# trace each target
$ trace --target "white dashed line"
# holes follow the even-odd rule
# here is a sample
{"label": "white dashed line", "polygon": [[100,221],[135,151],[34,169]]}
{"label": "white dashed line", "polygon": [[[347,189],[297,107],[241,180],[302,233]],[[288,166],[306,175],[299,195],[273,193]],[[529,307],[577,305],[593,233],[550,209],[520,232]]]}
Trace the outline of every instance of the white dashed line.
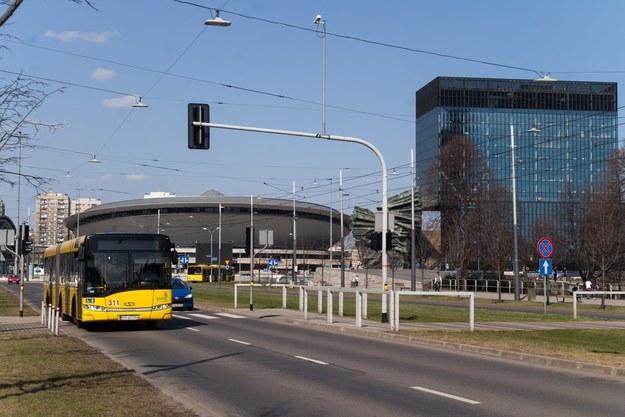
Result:
{"label": "white dashed line", "polygon": [[236,343],[246,345],[251,345],[251,343],[246,342],[234,339],[228,339],[228,340],[233,342]]}
{"label": "white dashed line", "polygon": [[294,357],[302,360],[307,361],[318,364],[323,365],[330,365],[326,362],[325,362],[318,360],[301,356],[294,356]]}
{"label": "white dashed line", "polygon": [[244,318],[248,318],[244,316],[227,313],[214,313],[218,316],[237,319]]}
{"label": "white dashed line", "polygon": [[415,386],[410,388],[433,394],[463,402],[465,402],[471,404],[481,404],[481,402],[469,399],[438,391],[425,388],[423,387]]}
{"label": "white dashed line", "polygon": [[190,327],[186,327],[186,329],[198,332],[200,330],[195,328]]}
{"label": "white dashed line", "polygon": [[192,320],[190,317],[188,317],[180,315],[173,315],[173,317],[177,319]]}
{"label": "white dashed line", "polygon": [[197,318],[210,319],[208,320],[214,319],[218,319],[218,317],[202,314],[196,313],[194,314],[190,314],[190,316],[197,317]]}

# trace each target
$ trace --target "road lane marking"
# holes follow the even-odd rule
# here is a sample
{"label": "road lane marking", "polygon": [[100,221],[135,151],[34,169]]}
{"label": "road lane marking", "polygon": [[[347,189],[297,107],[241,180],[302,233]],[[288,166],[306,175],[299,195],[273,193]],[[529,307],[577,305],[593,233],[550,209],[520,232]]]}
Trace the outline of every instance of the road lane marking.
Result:
{"label": "road lane marking", "polygon": [[233,341],[232,342],[241,344],[246,345],[251,345],[251,343],[246,342],[234,339],[228,339],[229,341]]}
{"label": "road lane marking", "polygon": [[186,329],[194,331],[196,331],[196,332],[200,330],[195,328],[190,327],[186,327]]}
{"label": "road lane marking", "polygon": [[192,313],[194,314],[189,314],[190,316],[207,319],[218,319],[218,317],[206,315],[204,314]]}
{"label": "road lane marking", "polygon": [[329,365],[329,363],[314,359],[301,356],[294,356],[294,357],[302,360],[307,361],[318,364],[323,365]]}
{"label": "road lane marking", "polygon": [[191,320],[192,320],[192,318],[180,315],[178,315],[174,314],[173,317],[178,319]]}
{"label": "road lane marking", "polygon": [[469,399],[438,391],[425,388],[423,387],[415,386],[410,388],[417,390],[418,390],[436,395],[437,395],[452,399],[459,401],[465,402],[471,404],[481,404],[481,402]]}
{"label": "road lane marking", "polygon": [[247,317],[239,315],[237,315],[229,313],[214,313],[218,316],[230,318],[234,318],[236,319],[243,318],[247,318]]}

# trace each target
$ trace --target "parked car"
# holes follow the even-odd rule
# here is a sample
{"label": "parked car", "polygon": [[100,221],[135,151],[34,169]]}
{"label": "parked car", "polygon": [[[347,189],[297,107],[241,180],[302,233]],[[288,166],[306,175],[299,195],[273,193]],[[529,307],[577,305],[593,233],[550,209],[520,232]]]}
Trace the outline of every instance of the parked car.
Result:
{"label": "parked car", "polygon": [[20,277],[17,275],[15,274],[11,274],[7,276],[7,283],[9,284],[13,283],[18,284],[20,283]]}
{"label": "parked car", "polygon": [[184,281],[178,277],[174,277],[172,281],[172,307],[175,309],[182,309],[193,310],[194,306],[192,288]]}

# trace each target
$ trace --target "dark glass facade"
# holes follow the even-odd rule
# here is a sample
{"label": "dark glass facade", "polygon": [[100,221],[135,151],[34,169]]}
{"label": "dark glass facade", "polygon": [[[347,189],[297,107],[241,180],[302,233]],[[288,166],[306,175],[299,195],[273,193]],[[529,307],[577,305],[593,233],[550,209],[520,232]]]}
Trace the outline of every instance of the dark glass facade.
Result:
{"label": "dark glass facade", "polygon": [[512,167],[511,140],[514,136],[517,197],[519,212],[519,231],[522,236],[529,237],[531,226],[544,219],[557,227],[558,214],[566,201],[579,199],[582,194],[594,192],[607,170],[607,160],[618,147],[617,84],[609,82],[587,82],[461,78],[438,77],[416,92],[416,152],[417,174],[422,178],[441,147],[454,135],[462,135],[470,139],[486,162],[493,179],[510,190],[512,182]]}

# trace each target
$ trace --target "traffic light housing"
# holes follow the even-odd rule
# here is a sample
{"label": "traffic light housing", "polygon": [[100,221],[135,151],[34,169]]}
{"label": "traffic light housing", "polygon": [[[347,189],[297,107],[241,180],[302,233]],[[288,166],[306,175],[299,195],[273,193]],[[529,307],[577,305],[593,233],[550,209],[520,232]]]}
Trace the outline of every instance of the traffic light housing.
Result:
{"label": "traffic light housing", "polygon": [[[369,247],[374,251],[378,251],[382,250],[382,232],[372,232],[370,235],[370,243]],[[397,234],[387,231],[386,236],[386,249],[388,250],[392,249],[396,246],[393,239],[397,238]]]}
{"label": "traffic light housing", "polygon": [[201,126],[195,126],[192,122],[197,122],[210,123],[210,110],[208,104],[189,103],[188,106],[188,149],[210,149],[210,131],[209,127]]}
{"label": "traffic light housing", "polygon": [[19,255],[25,255],[32,252],[34,242],[29,239],[29,225],[23,223],[20,227],[20,233],[18,241],[17,239],[17,244],[16,253]]}
{"label": "traffic light housing", "polygon": [[246,255],[250,255],[251,251],[251,245],[253,234],[253,227],[246,227],[245,234],[245,253]]}
{"label": "traffic light housing", "polygon": [[369,247],[373,250],[376,251],[380,251],[382,248],[382,233],[380,232],[372,232],[370,236],[370,243]]}

